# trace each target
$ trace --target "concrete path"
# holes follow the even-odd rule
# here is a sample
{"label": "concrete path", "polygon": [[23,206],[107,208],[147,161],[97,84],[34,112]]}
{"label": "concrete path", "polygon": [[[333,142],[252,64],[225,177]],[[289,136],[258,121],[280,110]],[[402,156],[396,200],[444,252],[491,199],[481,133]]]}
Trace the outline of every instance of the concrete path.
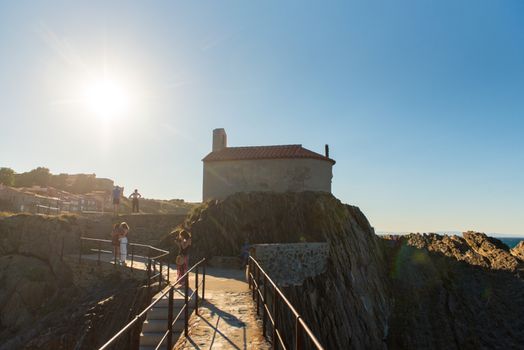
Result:
{"label": "concrete path", "polygon": [[243,270],[207,268],[206,275],[206,283],[205,300],[199,308],[199,315],[193,314],[189,322],[189,338],[182,336],[173,348],[177,350],[186,349],[235,349],[239,350],[250,349],[270,349],[271,345],[262,337],[262,322],[257,317],[245,275]]}

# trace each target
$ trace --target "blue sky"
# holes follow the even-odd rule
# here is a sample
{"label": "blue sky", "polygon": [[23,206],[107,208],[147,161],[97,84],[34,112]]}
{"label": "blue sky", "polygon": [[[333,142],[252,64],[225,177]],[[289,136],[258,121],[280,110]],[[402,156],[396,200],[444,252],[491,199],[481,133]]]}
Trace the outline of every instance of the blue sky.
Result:
{"label": "blue sky", "polygon": [[[202,159],[211,149],[211,129],[224,126],[231,146],[299,143],[319,153],[327,142],[335,159],[333,191],[340,200],[360,207],[378,231],[417,231],[474,230],[515,234],[524,234],[524,138],[524,1],[492,1],[421,0],[378,1],[340,1],[334,2],[276,1],[139,2],[125,1],[52,2],[0,1],[0,166],[8,166],[20,172],[47,165],[53,173],[95,172],[99,177],[110,177],[128,189],[137,188],[147,197],[201,200]],[[129,110],[119,118],[108,121],[96,116],[77,98],[88,84],[106,73],[124,88],[129,98]]]}

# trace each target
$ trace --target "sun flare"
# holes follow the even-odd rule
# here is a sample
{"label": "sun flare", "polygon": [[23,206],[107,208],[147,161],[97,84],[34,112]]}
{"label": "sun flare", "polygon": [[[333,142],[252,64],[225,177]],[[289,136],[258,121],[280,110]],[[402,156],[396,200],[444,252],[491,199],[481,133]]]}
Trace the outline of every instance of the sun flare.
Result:
{"label": "sun flare", "polygon": [[121,84],[114,80],[103,78],[105,79],[94,80],[86,86],[84,93],[84,97],[87,108],[98,117],[105,120],[110,119],[116,119],[122,117],[128,112],[130,100],[127,92]]}

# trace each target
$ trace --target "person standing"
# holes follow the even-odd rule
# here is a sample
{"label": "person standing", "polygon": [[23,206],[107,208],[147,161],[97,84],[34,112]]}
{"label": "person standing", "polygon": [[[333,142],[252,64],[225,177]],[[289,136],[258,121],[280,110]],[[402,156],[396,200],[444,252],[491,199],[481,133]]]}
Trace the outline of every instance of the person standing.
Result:
{"label": "person standing", "polygon": [[176,284],[180,284],[183,288],[185,285],[185,279],[180,278],[186,273],[188,269],[189,255],[189,249],[191,245],[191,235],[187,230],[183,230],[177,234],[176,241],[179,247],[179,252],[176,258],[177,270],[177,280]]}
{"label": "person standing", "polygon": [[120,261],[121,265],[126,266],[127,251],[128,239],[129,226],[126,222],[122,222],[120,225],[120,240],[119,238],[120,244]]}
{"label": "person standing", "polygon": [[135,189],[133,193],[128,197],[131,199],[132,199],[132,212],[135,213],[133,212],[139,213],[139,198],[141,198],[142,197],[140,193],[139,194],[137,189]]}
{"label": "person standing", "polygon": [[120,229],[120,223],[119,225],[118,223],[113,225],[113,229],[111,235],[111,239],[113,247],[115,265],[116,264],[120,262],[120,238],[121,234]]}
{"label": "person standing", "polygon": [[114,208],[114,215],[117,216],[119,211],[119,207],[121,194],[122,193],[120,188],[119,186],[115,186],[112,192],[112,196]]}

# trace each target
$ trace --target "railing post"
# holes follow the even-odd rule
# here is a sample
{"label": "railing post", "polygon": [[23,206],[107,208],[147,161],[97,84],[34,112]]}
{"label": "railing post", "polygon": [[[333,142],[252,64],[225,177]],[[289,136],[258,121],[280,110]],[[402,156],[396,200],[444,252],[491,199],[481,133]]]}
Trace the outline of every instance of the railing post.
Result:
{"label": "railing post", "polygon": [[207,260],[204,260],[203,265],[203,274],[202,291],[202,300],[205,300],[205,284],[206,272],[206,268]]}
{"label": "railing post", "polygon": [[263,336],[266,337],[266,333],[267,333],[266,329],[267,325],[267,313],[266,308],[268,303],[267,300],[267,277],[265,273],[264,276],[264,282],[263,297],[264,301],[263,310]]}
{"label": "railing post", "polygon": [[195,298],[195,314],[198,315],[198,280],[199,272],[199,268],[197,265],[195,273],[195,294],[194,292]]}
{"label": "railing post", "polygon": [[277,349],[277,322],[278,318],[277,309],[277,296],[278,296],[275,285],[274,287],[273,285],[273,322],[274,320],[273,328],[272,345],[272,349]]}
{"label": "railing post", "polygon": [[248,268],[247,272],[248,276],[248,284],[250,290],[252,287],[251,279],[252,265],[251,256],[249,256],[248,259]]}
{"label": "railing post", "polygon": [[[255,275],[254,271],[251,271],[249,275],[252,289],[252,299],[255,300],[255,290],[254,275]],[[255,268],[255,266],[253,263],[253,268]]]}
{"label": "railing post", "polygon": [[101,247],[101,243],[102,242],[98,241],[98,259],[97,264],[100,265],[100,261]]}
{"label": "railing post", "polygon": [[151,269],[151,261],[149,257],[148,256],[147,267],[147,283],[148,291],[150,286]]}
{"label": "railing post", "polygon": [[169,286],[170,282],[170,257],[168,254],[167,265],[167,283]]}
{"label": "railing post", "polygon": [[188,324],[189,312],[188,308],[189,308],[188,298],[189,278],[189,273],[186,272],[185,281],[185,307],[184,314],[185,318],[184,323],[184,334],[186,338],[188,335]]}
{"label": "railing post", "polygon": [[168,332],[167,345],[167,349],[172,349],[172,338],[173,334],[172,333],[173,313],[173,288],[175,287],[171,287],[169,291],[168,298],[169,298],[168,307],[169,307],[168,312]]}
{"label": "railing post", "polygon": [[296,317],[296,331],[295,344],[295,348],[296,350],[300,350],[303,348],[302,337],[302,328],[300,322],[301,315],[300,317],[300,315]]}
{"label": "railing post", "polygon": [[259,315],[259,311],[260,295],[260,285],[259,287],[260,279],[260,271],[261,270],[257,269],[256,276],[255,281],[256,279],[256,310],[257,316]]}
{"label": "railing post", "polygon": [[162,286],[162,269],[163,265],[161,260],[160,262],[159,277],[159,282],[158,291],[160,291]]}
{"label": "railing post", "polygon": [[133,270],[134,258],[134,246],[135,245],[131,244],[131,271]]}

